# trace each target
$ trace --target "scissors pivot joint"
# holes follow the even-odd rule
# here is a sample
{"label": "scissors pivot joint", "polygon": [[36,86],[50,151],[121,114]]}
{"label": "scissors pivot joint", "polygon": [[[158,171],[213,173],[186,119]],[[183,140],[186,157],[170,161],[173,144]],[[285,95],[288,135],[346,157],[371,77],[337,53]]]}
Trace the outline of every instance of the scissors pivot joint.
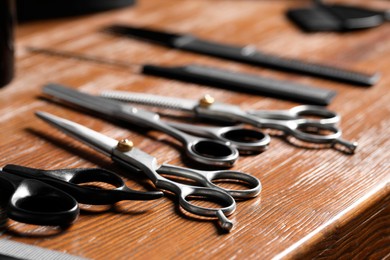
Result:
{"label": "scissors pivot joint", "polygon": [[133,142],[131,140],[125,139],[121,139],[123,140],[118,141],[117,147],[116,147],[119,151],[124,152],[128,152],[132,150],[134,146]]}
{"label": "scissors pivot joint", "polygon": [[206,108],[212,105],[215,101],[215,100],[211,95],[207,94],[204,97],[199,100],[199,104],[201,107],[205,107]]}

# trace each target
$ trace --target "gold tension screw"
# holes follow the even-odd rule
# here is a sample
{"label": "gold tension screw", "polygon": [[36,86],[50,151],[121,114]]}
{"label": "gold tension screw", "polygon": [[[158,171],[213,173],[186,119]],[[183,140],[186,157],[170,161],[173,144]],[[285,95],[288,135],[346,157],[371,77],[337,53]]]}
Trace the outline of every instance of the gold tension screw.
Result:
{"label": "gold tension screw", "polygon": [[212,105],[215,101],[215,100],[211,95],[207,94],[201,99],[200,98],[199,105],[202,107],[208,107]]}
{"label": "gold tension screw", "polygon": [[133,142],[127,139],[123,139],[119,141],[117,145],[117,149],[122,152],[126,152],[130,151],[134,147]]}

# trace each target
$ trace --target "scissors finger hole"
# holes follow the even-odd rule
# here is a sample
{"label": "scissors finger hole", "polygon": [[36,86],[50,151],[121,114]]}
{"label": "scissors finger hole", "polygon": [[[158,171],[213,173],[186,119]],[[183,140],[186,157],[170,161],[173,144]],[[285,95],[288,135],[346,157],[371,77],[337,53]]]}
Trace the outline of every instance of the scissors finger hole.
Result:
{"label": "scissors finger hole", "polygon": [[331,118],[335,117],[335,114],[333,113],[321,111],[311,110],[305,110],[297,113],[298,116],[306,119],[310,119],[319,120],[324,119]]}
{"label": "scissors finger hole", "polygon": [[73,177],[71,180],[72,183],[76,184],[90,188],[110,190],[124,186],[124,182],[120,177],[113,173],[102,169],[94,168],[92,169],[76,169]]}
{"label": "scissors finger hole", "polygon": [[231,171],[220,171],[209,180],[215,185],[223,189],[236,199],[246,199],[255,197],[261,192],[262,186],[260,180],[253,176],[244,173]]}
{"label": "scissors finger hole", "polygon": [[113,205],[100,205],[82,204],[80,203],[79,205],[80,209],[83,213],[94,214],[107,212],[113,209]]}
{"label": "scissors finger hole", "polygon": [[185,209],[190,212],[197,215],[206,216],[216,216],[216,211],[222,210],[227,216],[235,210],[235,201],[228,193],[217,190],[213,190],[206,188],[195,188],[185,195],[182,193],[180,205]]}
{"label": "scissors finger hole", "polygon": [[255,143],[261,141],[266,137],[264,133],[257,131],[249,129],[234,129],[236,130],[231,130],[224,133],[222,136],[227,139],[235,142],[250,143]]}
{"label": "scissors finger hole", "polygon": [[51,213],[55,213],[59,212],[66,211],[74,207],[74,202],[64,199],[64,197],[56,196],[44,195],[40,196],[29,196],[18,200],[15,205],[19,208],[29,211],[34,212]]}
{"label": "scissors finger hole", "polygon": [[296,146],[304,148],[315,149],[320,149],[328,147],[334,143],[341,135],[341,131],[335,127],[330,125],[321,125],[315,124],[305,123],[303,124],[299,124],[292,134],[286,137],[289,142]]}
{"label": "scissors finger hole", "polygon": [[197,207],[200,208],[206,208],[210,210],[216,211],[227,207],[231,205],[222,199],[217,197],[211,197],[201,196],[191,195],[186,197],[186,201],[192,205]]}
{"label": "scissors finger hole", "polygon": [[15,197],[11,199],[8,215],[10,219],[20,222],[31,224],[53,226],[59,226],[68,225],[75,221],[79,213],[79,208],[77,202],[72,198],[65,195],[43,193],[38,195],[38,193],[33,195],[19,198]]}
{"label": "scissors finger hole", "polygon": [[219,187],[224,189],[227,190],[245,190],[249,189],[254,188],[254,185],[244,181],[233,179],[224,179],[220,178],[222,179],[216,179],[212,180],[212,183]]}
{"label": "scissors finger hole", "polygon": [[109,183],[105,182],[91,181],[92,182],[88,182],[78,183],[78,185],[89,188],[93,189],[102,190],[112,190],[117,188],[117,186],[115,186]]}
{"label": "scissors finger hole", "polygon": [[162,176],[174,182],[191,186],[203,186],[202,182],[199,180],[195,178],[193,178],[182,176],[169,174],[159,173]]}
{"label": "scissors finger hole", "polygon": [[234,151],[229,146],[224,143],[214,142],[203,140],[205,141],[200,141],[193,145],[193,151],[200,155],[211,158],[215,158],[228,157],[234,154]]}
{"label": "scissors finger hole", "polygon": [[318,137],[328,137],[333,138],[334,136],[339,134],[340,132],[337,128],[330,126],[314,124],[306,123],[304,124],[299,124],[297,128],[297,130],[304,134],[305,134]]}
{"label": "scissors finger hole", "polygon": [[317,120],[325,123],[325,122],[330,124],[332,123],[336,123],[340,120],[338,114],[332,111],[326,109],[322,107],[310,106],[298,106],[296,107],[291,109],[291,111],[297,115],[298,117],[302,117],[306,119],[308,119]]}

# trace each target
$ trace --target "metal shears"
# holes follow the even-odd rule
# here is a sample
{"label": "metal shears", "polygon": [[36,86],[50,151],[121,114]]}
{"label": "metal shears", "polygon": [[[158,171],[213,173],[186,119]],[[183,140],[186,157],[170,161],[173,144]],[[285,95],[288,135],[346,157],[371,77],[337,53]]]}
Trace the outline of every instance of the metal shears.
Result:
{"label": "metal shears", "polygon": [[[65,226],[71,224],[76,220],[79,214],[79,203],[94,205],[109,205],[124,200],[148,200],[157,199],[163,196],[161,191],[143,192],[137,191],[130,189],[120,177],[114,173],[100,168],[89,168],[46,170],[37,169],[11,164],[3,167],[0,173],[0,185],[1,189],[7,196],[8,200],[7,211],[8,217],[19,222],[38,225],[44,225]],[[93,187],[82,185],[87,183],[98,182],[108,184],[114,187],[113,189],[97,189]]]}
{"label": "metal shears", "polygon": [[[172,192],[178,196],[180,206],[185,210],[195,215],[218,218],[220,226],[225,230],[229,230],[233,227],[233,223],[226,217],[233,213],[236,208],[236,204],[235,199],[246,199],[256,197],[261,191],[261,183],[257,178],[248,174],[236,171],[227,170],[211,171],[205,171],[165,164],[159,165],[156,158],[133,146],[133,144],[127,140],[118,141],[74,122],[43,112],[36,112],[37,116],[56,128],[86,144],[109,157],[114,161],[125,167],[132,169],[136,168],[145,173],[157,188]],[[221,181],[227,181],[243,185],[249,189],[226,189],[217,185]],[[219,207],[204,207],[194,202],[192,198],[201,198],[207,201],[218,201]],[[184,180],[195,182],[197,185],[191,185],[187,183],[180,183]]]}
{"label": "metal shears", "polygon": [[229,143],[225,141],[218,140],[190,135],[171,126],[161,120],[158,114],[153,112],[136,108],[118,101],[110,100],[100,97],[91,95],[66,87],[56,84],[48,84],[43,88],[43,92],[51,96],[97,113],[111,119],[117,119],[126,122],[141,125],[139,126],[148,127],[163,132],[183,143],[186,153],[188,157],[200,163],[217,166],[230,167],[234,164],[237,159],[239,154],[237,149]]}
{"label": "metal shears", "polygon": [[357,146],[357,142],[349,142],[341,138],[342,132],[336,125],[340,120],[340,116],[336,113],[321,106],[305,105],[296,106],[288,110],[253,110],[245,111],[238,106],[216,102],[212,97],[207,95],[199,100],[194,100],[161,96],[141,93],[118,91],[107,91],[102,93],[102,96],[113,99],[146,105],[184,111],[197,117],[230,122],[237,122],[249,124],[261,128],[268,128],[282,131],[285,135],[292,136],[299,140],[310,143],[319,144],[341,145],[347,153],[354,153]]}

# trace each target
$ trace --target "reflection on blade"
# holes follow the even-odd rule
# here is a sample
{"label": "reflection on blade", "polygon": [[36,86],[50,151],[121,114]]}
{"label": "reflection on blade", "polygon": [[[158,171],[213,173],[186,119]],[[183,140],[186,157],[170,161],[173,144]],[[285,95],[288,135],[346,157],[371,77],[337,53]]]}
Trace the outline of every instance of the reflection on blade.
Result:
{"label": "reflection on blade", "polygon": [[49,113],[41,112],[36,112],[37,116],[46,122],[54,126],[65,133],[77,139],[95,149],[110,157],[113,149],[117,146],[118,142],[117,140],[108,137],[104,135],[83,126],[50,114]]}

